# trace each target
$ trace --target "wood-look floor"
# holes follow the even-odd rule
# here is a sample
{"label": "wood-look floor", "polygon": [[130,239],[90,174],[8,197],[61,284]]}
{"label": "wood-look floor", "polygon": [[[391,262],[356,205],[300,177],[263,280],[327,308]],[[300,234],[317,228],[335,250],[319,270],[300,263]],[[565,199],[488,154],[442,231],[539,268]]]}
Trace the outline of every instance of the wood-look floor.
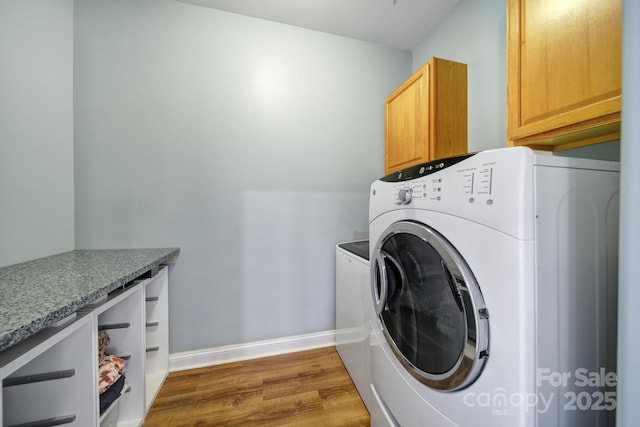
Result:
{"label": "wood-look floor", "polygon": [[144,427],[167,426],[344,426],[370,426],[369,415],[334,346],[319,349],[170,373],[160,391],[145,420]]}

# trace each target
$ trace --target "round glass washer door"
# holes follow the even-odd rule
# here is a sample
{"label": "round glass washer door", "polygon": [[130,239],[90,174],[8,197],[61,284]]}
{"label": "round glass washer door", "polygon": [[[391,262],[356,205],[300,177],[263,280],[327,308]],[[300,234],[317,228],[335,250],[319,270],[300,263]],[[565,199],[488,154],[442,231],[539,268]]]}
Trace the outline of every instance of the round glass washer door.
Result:
{"label": "round glass washer door", "polygon": [[471,384],[480,374],[489,354],[488,349],[489,332],[488,315],[480,289],[469,267],[453,245],[431,227],[411,221],[400,221],[390,226],[375,244],[371,265],[371,282],[374,305],[385,336],[392,350],[411,374],[421,382],[432,388],[445,391],[459,390]]}

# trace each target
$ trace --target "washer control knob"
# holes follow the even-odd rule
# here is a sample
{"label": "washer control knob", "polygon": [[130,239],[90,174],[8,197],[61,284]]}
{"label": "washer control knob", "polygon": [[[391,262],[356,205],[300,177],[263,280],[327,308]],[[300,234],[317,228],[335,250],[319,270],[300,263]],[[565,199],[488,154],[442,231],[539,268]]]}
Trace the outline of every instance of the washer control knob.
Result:
{"label": "washer control knob", "polygon": [[408,204],[412,199],[412,189],[410,188],[404,188],[399,190],[397,195],[399,204]]}

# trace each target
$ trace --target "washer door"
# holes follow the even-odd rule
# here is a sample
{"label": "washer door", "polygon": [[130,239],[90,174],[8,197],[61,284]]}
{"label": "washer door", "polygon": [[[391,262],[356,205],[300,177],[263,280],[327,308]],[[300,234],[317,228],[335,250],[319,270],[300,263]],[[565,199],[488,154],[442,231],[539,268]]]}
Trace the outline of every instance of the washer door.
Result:
{"label": "washer door", "polygon": [[444,237],[428,226],[410,221],[400,221],[389,227],[374,246],[371,266],[372,290],[374,305],[385,336],[395,354],[412,375],[425,384],[438,390],[453,391],[469,386],[479,375],[488,356],[488,313],[479,287],[470,269],[457,251]]}

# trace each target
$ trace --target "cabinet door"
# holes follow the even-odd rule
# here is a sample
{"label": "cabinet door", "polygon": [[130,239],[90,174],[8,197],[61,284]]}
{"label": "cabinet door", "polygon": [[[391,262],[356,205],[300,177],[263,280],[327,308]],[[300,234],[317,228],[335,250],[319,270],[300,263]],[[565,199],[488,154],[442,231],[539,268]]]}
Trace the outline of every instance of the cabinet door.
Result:
{"label": "cabinet door", "polygon": [[429,148],[428,144],[429,126],[428,114],[429,108],[428,83],[429,79],[429,64],[425,64],[408,79],[386,99],[385,114],[385,174],[413,164],[429,161]]}
{"label": "cabinet door", "polygon": [[569,2],[553,0],[508,0],[508,133],[510,145],[530,145],[536,148],[561,149],[619,138],[621,98],[621,0],[576,0]]}
{"label": "cabinet door", "polygon": [[391,94],[386,98],[385,115],[385,174],[435,159],[467,153],[467,65],[435,57],[432,57]]}

